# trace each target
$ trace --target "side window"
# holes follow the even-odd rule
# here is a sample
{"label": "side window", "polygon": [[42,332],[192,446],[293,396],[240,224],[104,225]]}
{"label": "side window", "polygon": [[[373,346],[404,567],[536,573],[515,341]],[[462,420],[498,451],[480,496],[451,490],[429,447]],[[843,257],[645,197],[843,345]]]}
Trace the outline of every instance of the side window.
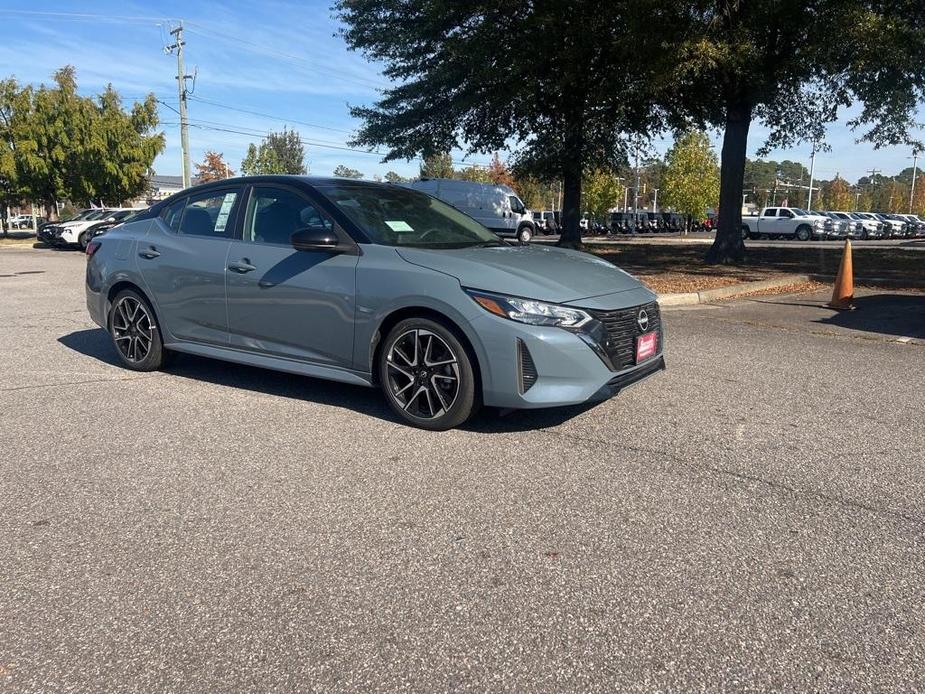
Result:
{"label": "side window", "polygon": [[777,209],[775,208],[767,208],[765,211],[763,216],[768,217],[776,217],[777,215]]}
{"label": "side window", "polygon": [[164,222],[175,232],[186,235],[225,238],[231,236],[231,214],[238,196],[236,191],[209,193],[187,197],[170,206],[163,214]]}
{"label": "side window", "polygon": [[163,221],[172,231],[177,232],[179,229],[182,213],[185,208],[187,201],[185,198],[169,206],[162,214]]}
{"label": "side window", "polygon": [[785,209],[781,209],[779,213],[779,216],[787,218],[792,218],[794,217],[793,213],[789,210]]}
{"label": "side window", "polygon": [[319,228],[333,232],[333,222],[309,200],[294,192],[282,188],[262,187],[255,187],[250,197],[244,231],[244,240],[259,243],[290,245],[292,234],[298,230],[308,228]]}

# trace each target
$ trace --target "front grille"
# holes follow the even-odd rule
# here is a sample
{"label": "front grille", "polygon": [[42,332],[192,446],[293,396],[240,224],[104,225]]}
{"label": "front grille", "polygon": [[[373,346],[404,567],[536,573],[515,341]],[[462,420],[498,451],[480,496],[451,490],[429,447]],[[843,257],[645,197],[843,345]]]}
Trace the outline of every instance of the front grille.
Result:
{"label": "front grille", "polygon": [[[656,301],[646,304],[630,308],[609,311],[595,310],[587,310],[593,317],[602,323],[606,331],[606,335],[602,347],[609,358],[615,372],[635,365],[635,342],[637,337],[645,332],[659,331],[659,349],[661,349],[661,332],[659,308]],[[645,331],[641,330],[637,321],[638,314],[643,308],[648,315],[648,325]]]}
{"label": "front grille", "polygon": [[521,393],[527,392],[536,382],[538,375],[533,359],[528,349],[522,340],[518,339],[517,344],[520,374],[519,383]]}

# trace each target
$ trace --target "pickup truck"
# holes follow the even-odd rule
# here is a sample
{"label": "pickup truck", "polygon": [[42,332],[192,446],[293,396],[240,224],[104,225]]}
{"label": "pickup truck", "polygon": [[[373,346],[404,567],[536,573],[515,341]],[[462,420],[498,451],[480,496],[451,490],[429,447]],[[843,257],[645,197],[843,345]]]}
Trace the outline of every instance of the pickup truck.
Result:
{"label": "pickup truck", "polygon": [[785,237],[796,238],[803,241],[825,236],[827,222],[830,227],[834,223],[825,217],[815,215],[799,208],[787,207],[767,207],[757,216],[742,217],[742,227],[743,235],[751,239]]}

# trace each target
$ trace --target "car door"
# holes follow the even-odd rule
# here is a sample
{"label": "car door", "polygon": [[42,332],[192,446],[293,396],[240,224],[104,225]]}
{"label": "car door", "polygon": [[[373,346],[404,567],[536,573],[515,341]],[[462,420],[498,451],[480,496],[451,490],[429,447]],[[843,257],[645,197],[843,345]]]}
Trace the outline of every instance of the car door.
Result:
{"label": "car door", "polygon": [[241,237],[232,242],[227,264],[226,288],[230,337],[232,346],[255,352],[344,368],[352,368],[356,275],[359,253],[294,250],[289,239],[296,230],[308,228],[323,228],[336,234],[346,243],[355,244],[308,196],[293,188],[275,185],[255,185],[249,193],[243,220]]}
{"label": "car door", "polygon": [[147,234],[136,244],[136,263],[154,303],[163,328],[172,337],[180,340],[223,345],[228,344],[228,329],[225,299],[225,267],[235,221],[244,186],[227,186],[188,196],[167,207],[149,228]]}
{"label": "car door", "polygon": [[778,211],[778,217],[775,224],[774,233],[782,235],[793,235],[795,231],[795,226],[793,222],[794,216],[793,212],[785,208],[780,208]]}

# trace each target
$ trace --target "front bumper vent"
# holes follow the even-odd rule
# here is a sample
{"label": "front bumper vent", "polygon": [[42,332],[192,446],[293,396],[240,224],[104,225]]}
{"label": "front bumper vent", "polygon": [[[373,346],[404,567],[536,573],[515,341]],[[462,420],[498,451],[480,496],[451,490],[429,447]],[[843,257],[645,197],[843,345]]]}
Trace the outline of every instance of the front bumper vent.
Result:
{"label": "front bumper vent", "polygon": [[522,394],[528,391],[534,385],[538,378],[536,367],[531,355],[525,343],[521,340],[517,338],[518,364],[519,369],[518,380],[519,389]]}

